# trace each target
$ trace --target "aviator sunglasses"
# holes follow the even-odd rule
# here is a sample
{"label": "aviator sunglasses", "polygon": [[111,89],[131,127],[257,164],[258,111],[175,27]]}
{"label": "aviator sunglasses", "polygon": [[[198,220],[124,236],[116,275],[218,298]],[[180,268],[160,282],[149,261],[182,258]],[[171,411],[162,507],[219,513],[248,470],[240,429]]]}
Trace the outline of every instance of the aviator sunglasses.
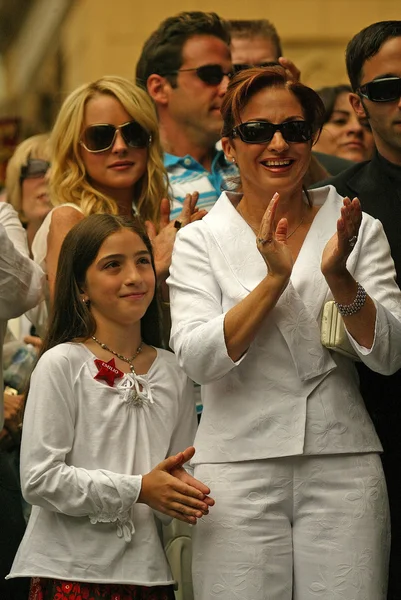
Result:
{"label": "aviator sunglasses", "polygon": [[21,183],[26,179],[40,178],[45,176],[50,167],[50,162],[40,159],[28,159],[27,163],[21,167],[20,178]]}
{"label": "aviator sunglasses", "polygon": [[233,77],[234,74],[233,71],[224,71],[221,65],[215,64],[208,64],[196,68],[180,69],[173,71],[164,73],[162,76],[176,74],[180,72],[187,72],[194,71],[200,80],[207,84],[212,86],[220,84],[225,76],[229,78]]}
{"label": "aviator sunglasses", "polygon": [[276,131],[279,131],[286,142],[304,143],[311,139],[313,134],[312,129],[309,123],[305,121],[300,120],[298,121],[288,121],[280,124],[276,124],[265,121],[251,121],[238,125],[232,129],[232,133],[233,137],[239,136],[243,142],[250,144],[260,144],[270,142],[273,138]]}
{"label": "aviator sunglasses", "polygon": [[117,132],[120,131],[122,137],[127,146],[134,148],[145,148],[149,146],[152,138],[150,134],[136,121],[131,121],[117,127],[110,124],[97,124],[87,127],[83,133],[80,143],[86,150],[92,153],[102,152],[110,149],[114,144]]}
{"label": "aviator sunglasses", "polygon": [[360,87],[358,90],[359,95],[363,96],[373,102],[391,102],[400,99],[401,95],[401,78],[397,77],[386,77],[384,78],[376,79]]}

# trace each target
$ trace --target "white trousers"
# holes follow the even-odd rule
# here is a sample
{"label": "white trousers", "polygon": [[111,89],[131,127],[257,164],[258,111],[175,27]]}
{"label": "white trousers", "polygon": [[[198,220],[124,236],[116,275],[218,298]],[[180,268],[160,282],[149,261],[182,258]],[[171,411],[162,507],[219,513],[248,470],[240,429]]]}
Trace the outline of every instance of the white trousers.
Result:
{"label": "white trousers", "polygon": [[387,492],[380,459],[376,453],[347,455],[305,456],[234,463],[204,464],[195,467],[195,477],[208,485],[216,503],[206,518],[200,519],[193,532],[193,575],[195,600],[354,600],[386,600],[390,536]]}

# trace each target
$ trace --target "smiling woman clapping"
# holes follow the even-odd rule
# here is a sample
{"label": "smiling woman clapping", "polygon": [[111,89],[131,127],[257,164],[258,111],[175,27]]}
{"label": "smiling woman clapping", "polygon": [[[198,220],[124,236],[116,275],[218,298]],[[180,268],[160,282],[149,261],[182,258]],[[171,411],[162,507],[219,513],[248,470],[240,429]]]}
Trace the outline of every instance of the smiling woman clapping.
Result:
{"label": "smiling woman clapping", "polygon": [[[334,299],[341,314],[355,355],[372,369],[388,374],[401,367],[401,294],[394,280],[394,267],[381,223],[362,213],[358,199],[342,199],[331,186],[305,193],[302,183],[323,119],[323,103],[314,91],[299,83],[288,81],[282,67],[244,70],[230,82],[222,107],[224,121],[222,145],[228,159],[237,163],[241,177],[236,193],[224,193],[205,219],[178,234],[169,281],[173,322],[171,344],[187,374],[203,385],[204,410],[196,439],[195,475],[212,487],[216,505],[212,520],[202,521],[194,536],[194,581],[197,600],[207,600],[218,588],[220,600],[231,600],[240,588],[242,599],[308,600],[319,590],[340,586],[345,600],[385,599],[388,553],[388,519],[387,494],[379,457],[381,445],[362,401],[353,360],[321,345],[320,324],[324,303]],[[353,576],[353,565],[367,556],[368,565],[359,578]]]}

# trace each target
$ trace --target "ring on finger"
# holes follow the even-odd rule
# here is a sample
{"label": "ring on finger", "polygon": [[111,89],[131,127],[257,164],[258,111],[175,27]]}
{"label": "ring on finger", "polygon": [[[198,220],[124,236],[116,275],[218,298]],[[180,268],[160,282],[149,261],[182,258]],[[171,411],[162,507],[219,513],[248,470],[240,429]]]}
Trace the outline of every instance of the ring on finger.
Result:
{"label": "ring on finger", "polygon": [[351,247],[353,248],[355,245],[357,241],[357,239],[358,239],[356,235],[355,235],[350,238],[349,239],[348,241]]}
{"label": "ring on finger", "polygon": [[182,222],[180,220],[176,219],[174,222],[174,228],[178,230],[182,227]]}
{"label": "ring on finger", "polygon": [[272,242],[272,238],[263,238],[257,237],[256,242],[261,245],[265,245],[266,243],[270,243]]}

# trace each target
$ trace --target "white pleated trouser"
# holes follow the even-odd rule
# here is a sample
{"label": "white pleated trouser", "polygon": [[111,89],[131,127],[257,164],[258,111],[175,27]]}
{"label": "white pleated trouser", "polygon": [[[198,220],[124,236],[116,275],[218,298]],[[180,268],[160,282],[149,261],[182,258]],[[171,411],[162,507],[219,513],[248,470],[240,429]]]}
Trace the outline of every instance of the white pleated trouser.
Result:
{"label": "white pleated trouser", "polygon": [[207,517],[200,519],[193,529],[193,575],[195,600],[338,600],[386,600],[390,531],[387,492],[379,454],[307,456],[261,460],[238,463],[203,464],[195,466],[195,477],[208,485],[216,502]]}

